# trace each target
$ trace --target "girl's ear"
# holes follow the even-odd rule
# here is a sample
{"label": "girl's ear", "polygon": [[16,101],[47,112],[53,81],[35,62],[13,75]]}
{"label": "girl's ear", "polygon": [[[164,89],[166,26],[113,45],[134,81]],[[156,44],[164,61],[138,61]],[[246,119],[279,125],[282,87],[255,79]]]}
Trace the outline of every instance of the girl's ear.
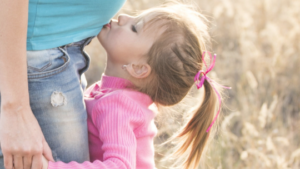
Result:
{"label": "girl's ear", "polygon": [[135,64],[131,63],[133,64],[130,64],[126,66],[126,70],[127,70],[129,74],[135,78],[139,79],[148,77],[151,72],[151,67],[147,63],[143,63]]}

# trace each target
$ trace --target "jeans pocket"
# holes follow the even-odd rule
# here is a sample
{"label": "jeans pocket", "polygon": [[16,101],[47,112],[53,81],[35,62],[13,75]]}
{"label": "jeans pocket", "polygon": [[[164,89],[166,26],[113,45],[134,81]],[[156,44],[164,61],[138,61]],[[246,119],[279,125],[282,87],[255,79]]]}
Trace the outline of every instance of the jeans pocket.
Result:
{"label": "jeans pocket", "polygon": [[49,77],[59,73],[65,70],[70,62],[70,58],[68,54],[64,49],[59,47],[59,48],[37,51],[27,51],[27,61],[28,79],[35,79]]}

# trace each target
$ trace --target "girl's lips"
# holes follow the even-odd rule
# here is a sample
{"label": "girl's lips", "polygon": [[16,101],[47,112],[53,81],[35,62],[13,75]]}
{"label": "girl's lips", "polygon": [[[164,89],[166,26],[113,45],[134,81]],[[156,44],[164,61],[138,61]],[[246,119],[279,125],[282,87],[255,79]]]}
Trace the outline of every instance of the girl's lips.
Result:
{"label": "girl's lips", "polygon": [[110,23],[109,23],[105,25],[104,26],[104,27],[108,27],[111,28],[111,20]]}

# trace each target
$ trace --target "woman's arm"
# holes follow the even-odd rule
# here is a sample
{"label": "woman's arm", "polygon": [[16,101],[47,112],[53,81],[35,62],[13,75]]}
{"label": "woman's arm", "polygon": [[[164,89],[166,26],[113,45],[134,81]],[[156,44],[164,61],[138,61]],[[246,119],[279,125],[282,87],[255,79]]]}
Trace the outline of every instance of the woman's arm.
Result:
{"label": "woman's arm", "polygon": [[1,103],[0,135],[1,143],[1,147],[4,157],[4,164],[5,168],[13,168],[13,160],[14,162],[14,168],[30,169],[30,167],[40,169],[42,166],[42,155],[43,153],[48,159],[53,161],[51,151],[45,140],[40,127],[30,108],[27,75],[26,46],[26,40],[28,16],[28,0],[2,0],[0,7],[0,81]]}

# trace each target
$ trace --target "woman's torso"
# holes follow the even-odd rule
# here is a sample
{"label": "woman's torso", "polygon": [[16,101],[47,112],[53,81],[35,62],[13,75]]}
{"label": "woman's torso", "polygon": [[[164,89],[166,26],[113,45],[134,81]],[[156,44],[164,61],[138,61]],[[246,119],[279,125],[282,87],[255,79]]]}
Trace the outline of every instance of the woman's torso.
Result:
{"label": "woman's torso", "polygon": [[126,0],[62,0],[29,0],[29,14],[27,36],[27,50],[39,50],[48,49],[79,41],[88,37],[95,36],[99,33],[103,25],[109,22],[109,21],[118,11],[123,5]]}

